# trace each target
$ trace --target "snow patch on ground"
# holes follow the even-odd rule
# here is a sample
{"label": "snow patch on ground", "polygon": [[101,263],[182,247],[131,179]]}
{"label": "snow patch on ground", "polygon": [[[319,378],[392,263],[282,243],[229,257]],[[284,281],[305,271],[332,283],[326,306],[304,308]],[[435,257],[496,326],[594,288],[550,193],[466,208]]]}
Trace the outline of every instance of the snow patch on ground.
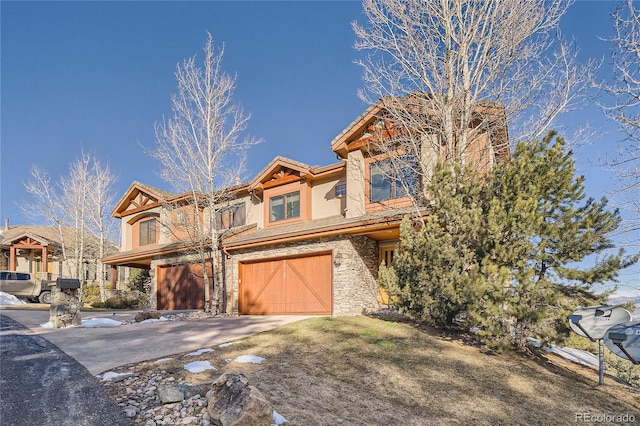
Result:
{"label": "snow patch on ground", "polygon": [[260,357],[250,354],[246,355],[242,355],[237,357],[234,361],[241,363],[249,363],[258,364],[262,362],[265,358]]}
{"label": "snow patch on ground", "polygon": [[15,296],[2,292],[0,292],[0,305],[15,305],[24,304],[26,303]]}
{"label": "snow patch on ground", "polygon": [[139,322],[139,324],[143,324],[154,323],[159,322],[168,321],[168,318],[161,316],[160,318],[156,319],[152,318]]}
{"label": "snow patch on ground", "polygon": [[[122,373],[110,372],[106,372],[102,374],[102,380],[104,381],[113,379],[117,378],[133,376],[132,375],[131,373]],[[99,375],[96,377],[100,377]]]}
{"label": "snow patch on ground", "polygon": [[550,348],[544,348],[548,351],[556,354],[567,360],[577,363],[596,368],[599,368],[599,362],[598,358],[594,355],[588,352],[574,348],[554,346]]}
{"label": "snow patch on ground", "polygon": [[281,425],[284,423],[288,422],[288,420],[274,410],[273,413],[273,423],[277,425]]}
{"label": "snow patch on ground", "polygon": [[222,348],[230,346],[234,343],[230,342],[227,342],[225,343],[219,344],[218,347]]}
{"label": "snow patch on ground", "polygon": [[[64,328],[82,327],[89,328],[101,328],[118,327],[122,325],[122,322],[106,318],[90,318],[92,319],[82,320],[81,325],[75,326],[71,325]],[[39,324],[40,327],[45,328],[55,328],[52,322],[48,322]]]}
{"label": "snow patch on ground", "polygon": [[[548,352],[553,353],[569,361],[595,368],[599,368],[599,361],[596,356],[589,352],[573,348],[552,345],[543,347],[544,350]],[[540,341],[533,338],[529,338],[528,341],[536,347],[540,347],[541,345]]]}
{"label": "snow patch on ground", "polygon": [[190,372],[195,373],[199,373],[208,370],[218,370],[210,364],[209,361],[196,361],[188,364],[184,365],[184,369]]}
{"label": "snow patch on ground", "polygon": [[159,359],[154,362],[155,363],[162,363],[167,362],[172,360],[174,358],[161,358],[163,359]]}
{"label": "snow patch on ground", "polygon": [[186,356],[196,356],[200,355],[204,353],[215,352],[213,351],[215,350],[206,348],[204,349],[200,349],[194,352],[186,354],[188,355]]}
{"label": "snow patch on ground", "polygon": [[82,324],[77,327],[105,328],[112,327],[117,327],[122,325],[122,322],[106,318],[91,318],[93,319],[84,320],[80,323]]}

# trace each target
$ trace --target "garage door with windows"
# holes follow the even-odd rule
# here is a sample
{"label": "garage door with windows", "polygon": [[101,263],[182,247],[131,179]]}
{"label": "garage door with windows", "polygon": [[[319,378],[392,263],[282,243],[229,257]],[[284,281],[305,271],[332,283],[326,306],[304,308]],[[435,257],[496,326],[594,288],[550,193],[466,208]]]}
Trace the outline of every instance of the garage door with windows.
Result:
{"label": "garage door with windows", "polygon": [[331,252],[300,256],[256,261],[240,262],[239,267],[239,314],[244,315],[284,314],[299,314],[332,315],[332,256]]}

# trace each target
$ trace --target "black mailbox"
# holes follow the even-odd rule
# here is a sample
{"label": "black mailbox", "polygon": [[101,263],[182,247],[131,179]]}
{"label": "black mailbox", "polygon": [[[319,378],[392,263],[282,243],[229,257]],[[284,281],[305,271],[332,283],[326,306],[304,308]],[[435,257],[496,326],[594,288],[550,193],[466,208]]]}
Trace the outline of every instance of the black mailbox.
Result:
{"label": "black mailbox", "polygon": [[79,279],[67,278],[57,278],[56,283],[57,287],[60,289],[79,289],[80,287],[80,281]]}

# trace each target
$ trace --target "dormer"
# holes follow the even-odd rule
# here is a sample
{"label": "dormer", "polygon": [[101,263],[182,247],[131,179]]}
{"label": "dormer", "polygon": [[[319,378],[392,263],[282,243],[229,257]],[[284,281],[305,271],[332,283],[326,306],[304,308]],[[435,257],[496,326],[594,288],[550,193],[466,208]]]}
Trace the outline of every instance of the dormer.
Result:
{"label": "dormer", "polygon": [[370,107],[358,117],[337,136],[334,139],[331,144],[331,149],[336,153],[339,158],[348,159],[348,153],[361,148],[366,147],[367,142],[370,142],[368,133],[371,133],[371,127],[377,120],[378,115],[382,109],[378,102]]}
{"label": "dormer", "polygon": [[116,205],[112,213],[113,217],[122,219],[121,224],[121,250],[131,250],[149,247],[163,243],[160,222],[162,210],[162,204],[173,195],[165,191],[142,184],[135,181]]}
{"label": "dormer", "polygon": [[264,228],[302,222],[311,219],[311,198],[310,166],[299,162],[282,157],[277,157],[249,184],[249,191],[262,200]]}

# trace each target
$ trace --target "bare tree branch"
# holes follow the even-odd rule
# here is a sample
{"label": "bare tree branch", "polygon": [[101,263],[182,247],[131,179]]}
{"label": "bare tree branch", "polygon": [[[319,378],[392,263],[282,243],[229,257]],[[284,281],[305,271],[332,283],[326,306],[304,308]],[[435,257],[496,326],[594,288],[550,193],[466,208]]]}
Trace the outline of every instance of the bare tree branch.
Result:
{"label": "bare tree branch", "polygon": [[[98,237],[98,258],[104,258],[108,253],[108,247],[114,233],[116,223],[110,215],[110,207],[114,205],[115,194],[112,189],[116,179],[115,175],[111,171],[109,165],[103,165],[96,157],[92,157],[88,178],[90,179],[87,188],[87,195],[89,207],[88,216],[89,221],[88,226],[90,233]],[[97,278],[100,289],[100,298],[103,303],[106,299],[105,292],[105,279],[104,266],[101,262],[97,262],[96,269]]]}
{"label": "bare tree branch", "polygon": [[[562,41],[558,28],[559,21],[570,6],[571,1],[523,0],[452,0],[432,1],[410,0],[363,0],[363,6],[367,21],[366,25],[352,24],[357,38],[355,49],[369,52],[367,57],[356,62],[362,67],[365,87],[359,94],[368,103],[381,105],[384,116],[379,117],[377,128],[382,130],[386,119],[402,128],[389,138],[380,137],[371,154],[384,151],[389,158],[401,155],[412,160],[411,164],[393,159],[393,173],[410,168],[415,169],[420,182],[428,182],[436,160],[453,160],[486,168],[518,142],[543,136],[554,124],[558,116],[583,104],[598,64],[592,61],[583,65],[578,62],[576,45]],[[419,196],[414,202],[423,203],[427,195],[418,191]]]}
{"label": "bare tree branch", "polygon": [[213,272],[213,300],[210,300],[207,262],[212,258],[214,267],[218,264],[218,233],[216,227],[216,212],[219,204],[230,196],[229,192],[219,190],[235,186],[243,171],[246,149],[260,141],[250,137],[243,137],[250,116],[237,104],[232,101],[237,78],[228,74],[222,69],[223,49],[216,49],[209,33],[204,50],[203,68],[198,67],[194,56],[178,65],[175,74],[178,86],[178,93],[172,96],[173,117],[156,125],[156,150],[150,154],[161,162],[163,178],[181,193],[171,204],[169,218],[162,224],[177,238],[185,242],[185,246],[195,248],[194,253],[201,264],[205,284],[205,309],[219,309],[218,302],[219,292],[217,274]]}
{"label": "bare tree branch", "polygon": [[23,208],[23,212],[28,216],[33,218],[42,217],[48,225],[55,227],[61,246],[62,263],[67,266],[67,273],[70,277],[72,273],[68,260],[67,243],[65,236],[64,228],[68,226],[63,205],[47,172],[43,169],[36,165],[32,165],[30,172],[32,179],[25,184],[25,189],[35,200],[31,203],[27,203]]}
{"label": "bare tree branch", "polygon": [[631,216],[625,220],[624,228],[630,237],[630,243],[638,245],[640,238],[640,51],[640,12],[633,0],[623,0],[612,15],[614,23],[615,35],[609,40],[612,44],[611,60],[613,81],[600,86],[613,100],[611,105],[601,105],[603,112],[610,118],[615,121],[626,136],[612,158],[604,160],[605,164],[618,175],[621,184],[615,195],[621,203],[621,208],[628,211]]}
{"label": "bare tree branch", "polygon": [[[24,211],[32,217],[42,217],[48,225],[55,227],[60,243],[62,260],[67,269],[66,275],[84,280],[85,259],[95,260],[104,257],[115,222],[110,219],[108,209],[113,203],[114,195],[111,187],[115,179],[108,166],[103,166],[96,157],[83,152],[77,160],[70,164],[68,175],[62,176],[57,183],[52,183],[46,171],[36,165],[32,166],[31,171],[32,180],[24,184],[27,191],[35,200],[25,206]],[[101,262],[97,262],[97,272],[100,277],[102,299],[104,302],[104,275]],[[69,253],[72,248],[73,256]]]}

